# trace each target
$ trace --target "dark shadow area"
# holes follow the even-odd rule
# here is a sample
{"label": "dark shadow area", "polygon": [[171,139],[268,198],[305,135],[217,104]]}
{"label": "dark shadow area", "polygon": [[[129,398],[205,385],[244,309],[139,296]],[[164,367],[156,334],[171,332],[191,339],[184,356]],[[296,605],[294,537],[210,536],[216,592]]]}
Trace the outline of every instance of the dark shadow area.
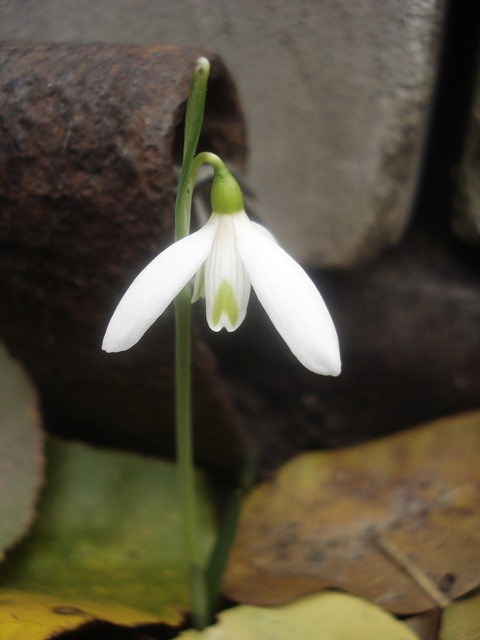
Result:
{"label": "dark shadow area", "polygon": [[435,230],[441,226],[447,228],[456,185],[458,164],[463,150],[469,117],[471,112],[476,80],[480,62],[480,3],[475,0],[468,0],[461,2],[450,0],[447,5],[442,47],[439,60],[439,70],[434,94],[429,133],[425,151],[417,196],[412,218],[414,224],[421,222],[432,225]]}

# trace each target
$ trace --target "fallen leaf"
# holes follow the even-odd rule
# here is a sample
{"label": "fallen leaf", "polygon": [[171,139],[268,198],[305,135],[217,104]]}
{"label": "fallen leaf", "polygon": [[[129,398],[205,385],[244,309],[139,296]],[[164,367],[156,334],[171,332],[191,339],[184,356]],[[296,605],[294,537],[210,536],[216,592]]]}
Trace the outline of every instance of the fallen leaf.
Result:
{"label": "fallen leaf", "polygon": [[434,609],[402,620],[407,627],[417,634],[420,640],[438,640],[442,613],[442,610],[438,609]]}
{"label": "fallen leaf", "polygon": [[34,507],[43,475],[43,437],[37,405],[37,396],[34,388],[20,364],[10,358],[3,346],[0,344],[0,559],[4,558],[4,551],[20,539],[28,529],[35,515]]}
{"label": "fallen leaf", "polygon": [[219,614],[219,622],[201,632],[190,630],[178,635],[180,640],[315,640],[366,640],[379,639],[398,640],[418,640],[418,636],[388,613],[374,605],[351,595],[331,592],[322,592],[279,607],[265,608],[242,605]]}
{"label": "fallen leaf", "polygon": [[[42,640],[55,633],[75,628],[93,618],[118,624],[133,625],[161,622],[179,625],[189,607],[180,513],[177,494],[177,471],[174,464],[127,453],[120,453],[49,438],[47,445],[47,481],[44,494],[39,504],[39,517],[28,539],[8,556],[0,571],[0,625],[2,640]],[[200,543],[206,556],[213,537],[213,514],[205,483],[199,482]]]}
{"label": "fallen leaf", "polygon": [[287,463],[272,479],[256,488],[246,500],[224,584],[224,594],[242,603],[278,605],[320,588],[335,587],[357,594],[398,613],[411,614],[441,606],[475,588],[480,582],[480,412],[441,420],[367,444],[342,450],[304,454]]}
{"label": "fallen leaf", "polygon": [[443,613],[439,640],[480,640],[480,592],[470,597],[451,604]]}

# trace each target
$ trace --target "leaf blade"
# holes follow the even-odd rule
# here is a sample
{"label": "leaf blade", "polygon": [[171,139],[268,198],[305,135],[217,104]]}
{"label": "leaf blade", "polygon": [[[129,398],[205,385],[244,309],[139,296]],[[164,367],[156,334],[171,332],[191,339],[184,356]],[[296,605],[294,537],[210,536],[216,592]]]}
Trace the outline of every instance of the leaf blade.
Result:
{"label": "leaf blade", "polygon": [[480,412],[445,419],[377,441],[339,451],[302,454],[281,468],[271,481],[260,486],[247,498],[238,536],[224,584],[226,595],[238,601],[256,604],[279,604],[321,588],[336,587],[370,599],[397,613],[417,613],[439,605],[398,558],[407,556],[411,566],[449,600],[458,597],[480,583],[480,569],[477,550],[480,544],[480,469],[478,463],[480,452]]}
{"label": "leaf blade", "polygon": [[374,638],[387,638],[391,640],[418,640],[418,636],[388,613],[370,603],[346,594],[330,592],[322,592],[279,607],[265,608],[242,605],[219,614],[219,623],[202,631],[186,631],[178,637],[182,640],[253,640],[264,639],[287,640],[298,638],[305,640],[352,640],[370,640]]}
{"label": "leaf blade", "polygon": [[[174,464],[131,454],[98,449],[77,443],[66,443],[51,437],[47,446],[49,460],[46,489],[39,506],[39,518],[28,541],[12,552],[0,572],[0,601],[8,600],[14,591],[35,602],[45,599],[54,604],[54,609],[83,611],[83,620],[97,618],[115,623],[133,625],[157,622],[179,625],[188,609],[188,593],[177,494],[176,469]],[[201,544],[206,556],[213,534],[213,512],[204,481],[200,485]],[[19,624],[36,626],[28,608],[20,615]],[[76,616],[61,621],[66,629],[74,628],[80,622]],[[0,610],[0,624],[9,611]],[[58,614],[47,619],[58,624]]]}

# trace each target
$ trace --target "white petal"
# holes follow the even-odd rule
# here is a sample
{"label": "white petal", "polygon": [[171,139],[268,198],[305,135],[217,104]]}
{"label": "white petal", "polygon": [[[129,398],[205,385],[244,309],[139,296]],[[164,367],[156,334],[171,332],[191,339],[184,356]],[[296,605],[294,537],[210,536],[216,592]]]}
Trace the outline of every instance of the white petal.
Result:
{"label": "white petal", "polygon": [[282,249],[262,231],[256,228],[246,217],[236,219],[238,249],[256,294],[276,328],[293,353],[304,366],[315,373],[337,376],[340,372],[341,366],[337,334],[329,313],[320,294],[311,280],[302,268]]}
{"label": "white petal", "polygon": [[277,243],[276,239],[270,231],[265,227],[256,222],[250,220],[246,214],[245,215],[250,222],[253,227],[270,239],[274,242]]}
{"label": "white petal", "polygon": [[107,328],[102,346],[106,352],[116,352],[126,350],[138,342],[147,330],[162,313],[180,291],[192,278],[205,260],[211,248],[215,233],[216,221],[211,219],[202,229],[171,245],[150,262],[131,284],[118,305]]}
{"label": "white petal", "polygon": [[204,264],[199,269],[195,275],[191,302],[193,303],[197,301],[201,298],[205,298],[204,275]]}
{"label": "white petal", "polygon": [[205,263],[204,280],[207,320],[211,330],[218,331],[225,327],[228,331],[233,331],[238,328],[245,318],[250,292],[250,282],[237,251],[235,226],[233,221],[238,215],[246,215],[242,212],[234,214],[211,214],[217,217],[217,228],[211,251]]}

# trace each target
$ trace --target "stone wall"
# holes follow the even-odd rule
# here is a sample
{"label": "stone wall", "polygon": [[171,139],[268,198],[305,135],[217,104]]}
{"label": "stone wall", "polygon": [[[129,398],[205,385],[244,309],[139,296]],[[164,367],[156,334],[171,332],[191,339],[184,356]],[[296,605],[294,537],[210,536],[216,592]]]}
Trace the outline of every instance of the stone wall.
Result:
{"label": "stone wall", "polygon": [[135,0],[1,0],[0,5],[0,39],[13,39],[141,44],[154,43],[189,45],[219,53],[234,77],[241,95],[249,132],[250,156],[247,182],[253,194],[250,206],[296,257],[313,266],[348,266],[374,255],[400,239],[409,220],[418,183],[445,16],[444,0],[265,0],[261,2],[254,0]]}

